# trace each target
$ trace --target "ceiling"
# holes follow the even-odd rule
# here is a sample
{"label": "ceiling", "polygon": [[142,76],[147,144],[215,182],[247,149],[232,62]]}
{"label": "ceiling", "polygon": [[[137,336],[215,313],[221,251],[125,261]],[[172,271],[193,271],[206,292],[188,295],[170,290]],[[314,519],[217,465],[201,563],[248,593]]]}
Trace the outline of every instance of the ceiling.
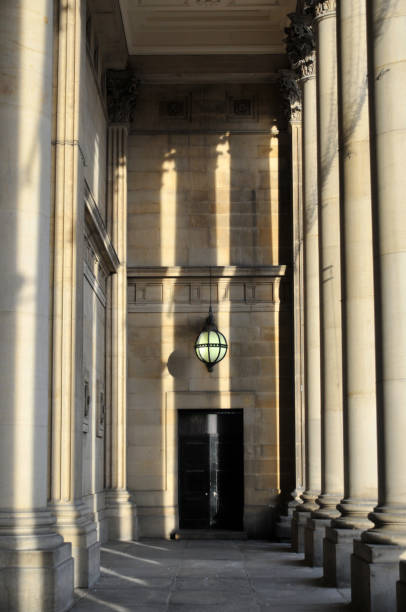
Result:
{"label": "ceiling", "polygon": [[295,9],[296,0],[119,0],[122,18],[129,55],[196,55],[219,54],[277,54],[284,53],[284,28],[287,24],[287,14]]}

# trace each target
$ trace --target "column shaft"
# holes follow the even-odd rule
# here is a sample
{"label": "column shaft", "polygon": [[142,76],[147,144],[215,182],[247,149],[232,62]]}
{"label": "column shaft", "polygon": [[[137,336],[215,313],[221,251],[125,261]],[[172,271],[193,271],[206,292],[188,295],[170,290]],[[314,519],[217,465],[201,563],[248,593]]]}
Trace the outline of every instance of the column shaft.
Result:
{"label": "column shaft", "polygon": [[127,125],[111,125],[108,129],[108,185],[109,231],[120,262],[120,267],[110,282],[110,310],[111,314],[109,329],[110,335],[109,342],[110,352],[109,361],[111,365],[109,391],[109,428],[107,497],[107,515],[109,519],[109,536],[114,539],[129,540],[136,536],[136,527],[135,506],[131,503],[127,487],[127,474],[126,457],[127,447],[126,430],[127,408],[126,394],[127,370],[127,196]]}
{"label": "column shaft", "polygon": [[83,0],[70,0],[66,3],[58,3],[57,28],[57,75],[56,92],[54,206],[53,333],[52,435],[50,505],[57,519],[57,529],[72,545],[72,550],[75,561],[75,586],[89,587],[99,576],[100,555],[96,527],[88,508],[82,501],[82,434],[81,429],[83,417],[82,383],[83,311],[83,280],[84,182],[79,140],[80,130],[80,88],[83,83],[82,65],[85,17]]}
{"label": "column shaft", "polygon": [[336,24],[335,0],[316,4],[317,48],[317,95],[319,175],[318,180],[320,223],[320,276],[321,298],[321,371],[322,407],[322,492],[318,499],[320,510],[315,513],[321,518],[332,518],[338,515],[336,507],[343,493],[342,353],[341,298],[341,268],[340,235],[338,142]]}
{"label": "column shaft", "polygon": [[344,404],[345,414],[344,429],[346,453],[345,458],[345,497],[339,506],[343,516],[338,522],[342,525],[367,528],[371,526],[366,515],[371,511],[377,496],[376,406],[375,327],[372,216],[371,189],[367,63],[366,6],[365,0],[341,0],[339,18],[340,120],[340,140],[342,180],[341,204],[343,217],[343,240],[344,280],[343,311],[345,335],[345,375]]}
{"label": "column shaft", "polygon": [[52,0],[41,0],[37,2],[4,0],[0,5],[0,122],[1,132],[0,249],[2,290],[0,297],[0,336],[1,358],[0,391],[1,401],[0,434],[0,609],[12,612],[26,610],[36,612],[48,610],[66,610],[72,602],[73,588],[73,565],[70,548],[55,531],[53,517],[47,509],[48,442],[50,369],[49,350],[50,291],[49,286],[50,264],[52,64]]}
{"label": "column shaft", "polygon": [[321,486],[321,419],[320,354],[320,298],[319,275],[319,219],[317,186],[318,182],[317,143],[316,86],[314,60],[312,60],[311,73],[304,76],[302,80],[303,94],[303,177],[304,199],[304,283],[305,351],[305,396],[306,418],[306,489],[303,495],[304,503],[300,510],[312,511],[317,508],[315,501],[320,492]]}
{"label": "column shaft", "polygon": [[371,71],[373,87],[373,108],[372,135],[375,146],[375,196],[378,225],[378,259],[380,290],[378,312],[381,337],[381,360],[378,379],[379,398],[378,405],[378,434],[379,478],[378,505],[373,516],[376,527],[363,538],[371,542],[406,544],[406,447],[404,434],[406,427],[406,210],[405,202],[406,182],[405,162],[406,156],[406,108],[404,102],[404,93],[406,89],[406,0],[390,3],[380,0],[371,0],[370,9]]}

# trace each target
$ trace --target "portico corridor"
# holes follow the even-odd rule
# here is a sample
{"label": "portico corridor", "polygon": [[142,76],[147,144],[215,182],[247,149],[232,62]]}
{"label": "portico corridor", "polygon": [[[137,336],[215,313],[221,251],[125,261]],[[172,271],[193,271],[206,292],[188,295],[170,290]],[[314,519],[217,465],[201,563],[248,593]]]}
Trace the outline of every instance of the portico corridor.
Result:
{"label": "portico corridor", "polygon": [[73,612],[128,612],[181,612],[306,612],[347,612],[349,608],[350,591],[323,587],[321,568],[311,568],[304,565],[303,555],[291,552],[289,544],[271,543],[263,541],[205,541],[201,540],[169,541],[151,539],[138,542],[114,543],[103,545],[101,553],[101,576],[94,588],[78,590]]}

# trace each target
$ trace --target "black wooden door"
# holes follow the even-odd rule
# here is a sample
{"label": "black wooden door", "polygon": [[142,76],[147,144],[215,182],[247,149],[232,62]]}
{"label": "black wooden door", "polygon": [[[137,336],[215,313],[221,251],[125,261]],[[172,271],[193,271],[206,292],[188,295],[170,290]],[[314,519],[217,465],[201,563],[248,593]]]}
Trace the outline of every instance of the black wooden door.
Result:
{"label": "black wooden door", "polygon": [[217,411],[194,411],[181,410],[179,414],[179,495],[180,527],[186,529],[223,529],[238,530],[242,529],[243,515],[243,418],[242,411],[237,410]]}

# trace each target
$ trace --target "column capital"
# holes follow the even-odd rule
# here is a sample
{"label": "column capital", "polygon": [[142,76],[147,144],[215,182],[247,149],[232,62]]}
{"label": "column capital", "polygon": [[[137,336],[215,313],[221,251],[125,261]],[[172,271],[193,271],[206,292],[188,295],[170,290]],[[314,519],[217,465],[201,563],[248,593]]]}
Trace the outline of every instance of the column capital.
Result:
{"label": "column capital", "polygon": [[307,0],[307,3],[313,11],[315,21],[319,20],[325,17],[335,15],[336,11],[336,0]]}
{"label": "column capital", "polygon": [[315,60],[315,37],[312,25],[312,14],[305,8],[303,12],[290,13],[288,16],[291,22],[289,26],[284,30],[287,35],[285,39],[287,54],[292,67],[297,73],[300,78],[309,78],[316,75],[314,74]]}
{"label": "column capital", "polygon": [[302,112],[301,91],[297,81],[297,76],[295,71],[291,70],[279,70],[279,84],[281,93],[286,103],[285,106],[285,112],[288,120],[293,121],[301,121]]}
{"label": "column capital", "polygon": [[133,118],[135,109],[139,86],[139,81],[133,71],[127,70],[108,70],[106,76],[107,105],[108,117],[110,123],[119,123],[123,124],[131,122]]}

